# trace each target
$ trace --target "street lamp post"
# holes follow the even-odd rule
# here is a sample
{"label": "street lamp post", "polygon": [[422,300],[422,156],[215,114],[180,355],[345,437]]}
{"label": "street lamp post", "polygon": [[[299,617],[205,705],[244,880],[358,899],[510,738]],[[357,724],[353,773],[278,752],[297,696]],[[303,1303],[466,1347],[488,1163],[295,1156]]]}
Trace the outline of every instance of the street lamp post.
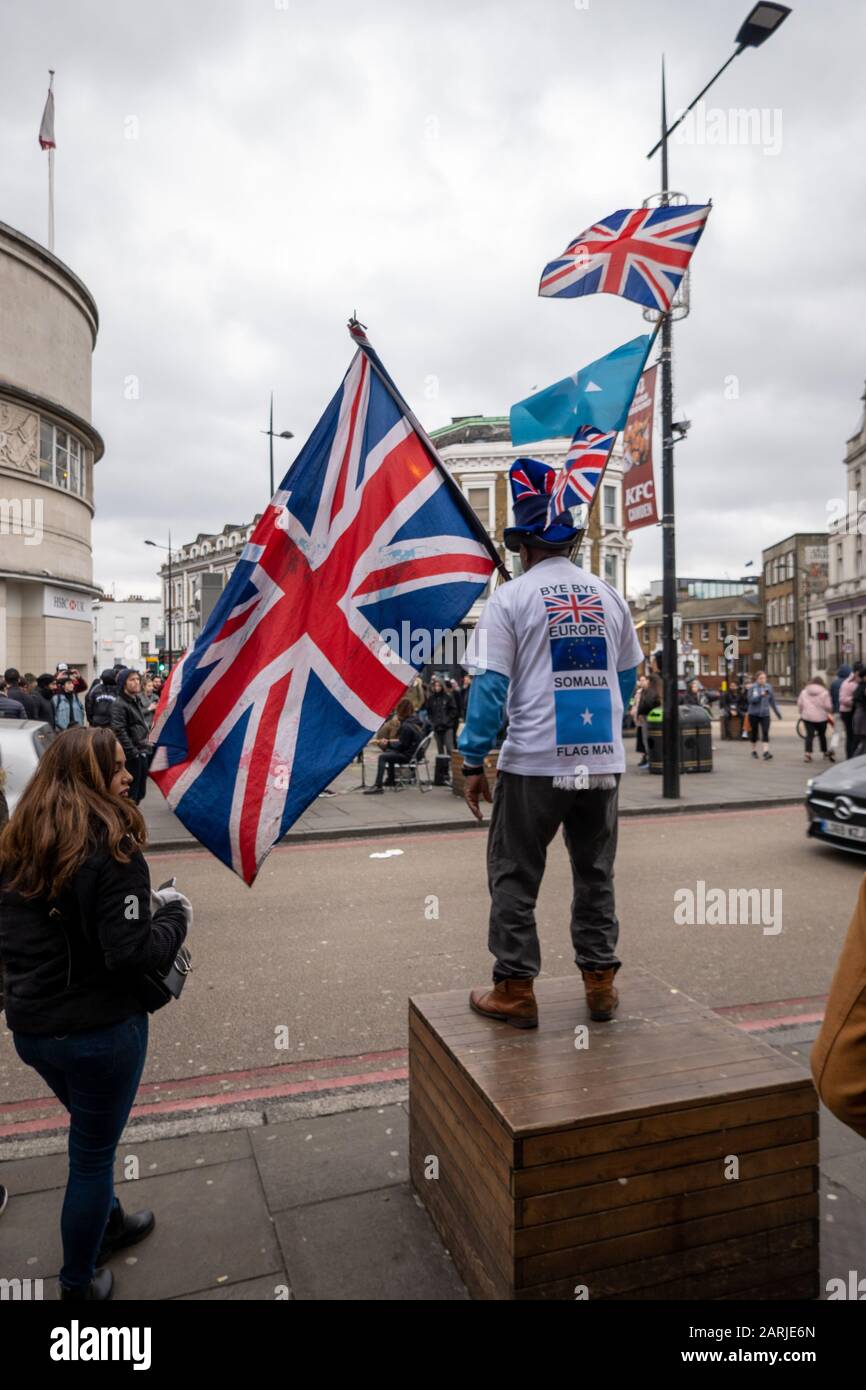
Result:
{"label": "street lamp post", "polygon": [[[678,799],[680,792],[677,648],[674,626],[676,591],[675,501],[673,444],[672,307],[661,318],[662,485],[663,588],[662,621],[663,640],[662,669],[664,691],[663,724],[663,797]],[[668,152],[668,138],[732,61],[746,48],[760,46],[779,26],[791,11],[788,6],[759,0],[743,23],[735,39],[737,48],[669,128],[667,122],[664,64],[662,70],[661,137],[646,157],[650,158],[660,149],[662,182],[660,202],[664,207],[670,203]]]}
{"label": "street lamp post", "polygon": [[269,498],[273,498],[275,492],[274,473],[274,464],[273,441],[275,437],[290,439],[294,437],[293,432],[288,430],[281,431],[275,435],[273,428],[273,391],[270,395],[270,403],[269,426],[268,430],[262,432],[269,436],[270,491]]}
{"label": "street lamp post", "polygon": [[168,603],[166,608],[167,640],[167,666],[170,675],[173,662],[173,638],[172,617],[173,585],[171,533],[169,529],[168,534],[168,547],[148,539],[143,542],[147,545],[166,550],[168,555],[167,561],[168,579],[167,583],[168,595]]}

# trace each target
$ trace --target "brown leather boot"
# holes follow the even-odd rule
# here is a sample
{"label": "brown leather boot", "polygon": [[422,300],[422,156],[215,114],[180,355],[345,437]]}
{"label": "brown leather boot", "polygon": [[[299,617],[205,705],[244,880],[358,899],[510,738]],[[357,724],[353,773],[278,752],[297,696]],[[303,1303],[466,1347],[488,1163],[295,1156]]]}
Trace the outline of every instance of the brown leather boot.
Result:
{"label": "brown leather boot", "polygon": [[590,1018],[595,1021],[611,1021],[618,1006],[619,999],[618,992],[614,984],[615,969],[612,967],[607,969],[591,970],[581,970],[585,986],[587,1002],[590,1012]]}
{"label": "brown leather boot", "polygon": [[470,1006],[477,1013],[492,1020],[505,1022],[514,1027],[531,1030],[538,1026],[538,1012],[533,990],[533,978],[513,978],[496,982],[491,990],[473,990],[470,994]]}

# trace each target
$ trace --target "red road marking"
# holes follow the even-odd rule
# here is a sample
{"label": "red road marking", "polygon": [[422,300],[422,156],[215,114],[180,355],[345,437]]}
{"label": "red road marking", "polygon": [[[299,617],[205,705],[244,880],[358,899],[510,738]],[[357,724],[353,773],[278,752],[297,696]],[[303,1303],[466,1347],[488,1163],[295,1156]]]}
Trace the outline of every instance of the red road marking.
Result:
{"label": "red road marking", "polygon": [[[288,1083],[275,1087],[264,1087],[206,1096],[191,1097],[183,1101],[167,1100],[148,1105],[134,1105],[129,1119],[147,1118],[151,1116],[218,1107],[245,1101],[276,1098],[397,1080],[405,1080],[408,1076],[408,1067],[389,1070],[373,1071],[349,1077],[323,1078],[304,1082]],[[0,1126],[0,1137],[16,1136],[66,1128],[69,1119],[49,1116],[45,1118]],[[42,1102],[37,1101],[32,1103],[42,1107]]]}

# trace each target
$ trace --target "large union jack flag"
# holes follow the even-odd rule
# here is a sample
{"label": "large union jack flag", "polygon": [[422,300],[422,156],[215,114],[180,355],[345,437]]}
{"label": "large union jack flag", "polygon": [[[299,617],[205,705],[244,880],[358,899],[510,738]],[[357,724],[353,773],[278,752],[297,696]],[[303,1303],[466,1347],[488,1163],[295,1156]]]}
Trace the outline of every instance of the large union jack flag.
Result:
{"label": "large union jack flag", "polygon": [[548,506],[548,525],[552,525],[557,516],[576,505],[591,505],[616,437],[617,431],[603,432],[590,425],[579,427],[574,436],[565,461],[553,485]]}
{"label": "large union jack flag", "polygon": [[597,293],[615,294],[662,312],[667,311],[702,233],[711,208],[709,204],[619,210],[590,227],[571,242],[559,258],[549,263],[542,273],[538,294],[547,297],[575,297]]}
{"label": "large union jack flag", "polygon": [[202,634],[172,673],[155,720],[151,740],[157,747],[150,773],[185,827],[249,884],[273,845],[368,741],[417,673],[408,656],[386,647],[383,632],[430,633],[457,625],[481,593],[496,564],[495,554],[455,484],[420,436],[395,388],[359,329],[352,332],[360,345],[342,384],[255,529]]}

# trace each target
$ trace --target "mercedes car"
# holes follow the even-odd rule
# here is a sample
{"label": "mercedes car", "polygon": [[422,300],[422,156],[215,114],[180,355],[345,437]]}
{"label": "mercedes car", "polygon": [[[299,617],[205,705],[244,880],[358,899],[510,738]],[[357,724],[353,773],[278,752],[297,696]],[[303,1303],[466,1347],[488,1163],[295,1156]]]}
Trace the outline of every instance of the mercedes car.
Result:
{"label": "mercedes car", "polygon": [[859,756],[835,765],[807,782],[806,808],[808,820],[807,834],[839,848],[866,853],[866,756]]}

